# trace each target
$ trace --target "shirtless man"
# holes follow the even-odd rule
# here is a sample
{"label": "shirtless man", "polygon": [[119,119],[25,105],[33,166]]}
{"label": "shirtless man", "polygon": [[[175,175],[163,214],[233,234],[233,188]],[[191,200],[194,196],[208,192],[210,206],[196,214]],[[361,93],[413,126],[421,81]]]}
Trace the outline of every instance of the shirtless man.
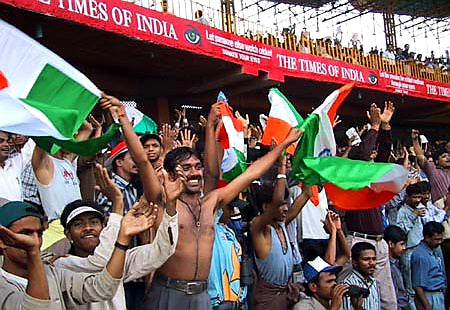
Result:
{"label": "shirtless man", "polygon": [[[167,178],[174,178],[181,173],[183,177],[184,191],[176,197],[171,197],[179,215],[179,238],[175,254],[158,270],[144,305],[144,309],[212,309],[207,291],[207,280],[209,275],[214,237],[214,219],[219,208],[230,203],[234,198],[254,180],[260,178],[276,161],[284,149],[299,139],[301,132],[294,128],[284,141],[277,146],[270,152],[255,162],[242,174],[226,186],[209,192],[203,196],[204,175],[202,162],[200,156],[195,150],[185,147],[178,148],[168,153],[164,161],[164,167],[168,174]],[[151,165],[148,161],[142,147],[134,133],[123,108],[117,99],[105,95],[101,100],[102,108],[109,109],[122,124],[126,141],[135,162],[138,167],[148,201],[158,201],[162,195],[162,187]],[[214,144],[214,129],[218,120],[218,107],[215,103],[209,116],[206,143],[211,143],[210,133]],[[204,147],[208,152],[208,146]]]}

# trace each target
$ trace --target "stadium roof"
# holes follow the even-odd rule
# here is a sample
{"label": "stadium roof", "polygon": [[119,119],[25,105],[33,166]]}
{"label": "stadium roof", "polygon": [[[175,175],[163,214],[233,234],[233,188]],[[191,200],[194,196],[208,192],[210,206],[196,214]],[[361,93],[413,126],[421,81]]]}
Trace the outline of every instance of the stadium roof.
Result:
{"label": "stadium roof", "polygon": [[[450,15],[450,1],[446,0],[392,0],[394,12],[395,14],[412,16],[417,17],[444,18],[448,18]],[[375,12],[381,12],[386,10],[386,3],[389,1],[383,0],[348,0],[357,10],[362,11],[368,10]],[[337,1],[325,0],[270,0],[268,1],[318,8],[326,4],[331,4]]]}

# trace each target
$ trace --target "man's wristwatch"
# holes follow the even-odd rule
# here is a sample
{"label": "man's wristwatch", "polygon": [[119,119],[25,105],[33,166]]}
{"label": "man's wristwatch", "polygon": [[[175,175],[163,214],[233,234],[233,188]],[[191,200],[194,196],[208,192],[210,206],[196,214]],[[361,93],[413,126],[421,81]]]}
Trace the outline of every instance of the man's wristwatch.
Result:
{"label": "man's wristwatch", "polygon": [[121,250],[126,251],[129,249],[129,245],[126,245],[119,243],[117,240],[114,245],[117,248]]}

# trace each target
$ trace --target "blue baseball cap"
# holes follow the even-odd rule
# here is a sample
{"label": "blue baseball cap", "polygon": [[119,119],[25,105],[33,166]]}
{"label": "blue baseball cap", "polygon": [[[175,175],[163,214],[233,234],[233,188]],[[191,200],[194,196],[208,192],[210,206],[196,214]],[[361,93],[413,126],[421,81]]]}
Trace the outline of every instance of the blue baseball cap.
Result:
{"label": "blue baseball cap", "polygon": [[330,265],[326,262],[320,257],[318,256],[312,261],[307,262],[304,267],[304,276],[307,281],[307,282],[311,282],[315,280],[318,277],[321,272],[325,272],[338,273],[342,270],[343,266],[334,266]]}

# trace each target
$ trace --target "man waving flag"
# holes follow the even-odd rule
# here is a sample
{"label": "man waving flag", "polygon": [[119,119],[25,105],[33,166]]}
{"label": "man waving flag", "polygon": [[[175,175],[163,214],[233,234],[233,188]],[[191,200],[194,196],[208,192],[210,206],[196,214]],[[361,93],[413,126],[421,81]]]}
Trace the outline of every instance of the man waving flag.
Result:
{"label": "man waving flag", "polygon": [[0,130],[31,136],[39,146],[49,152],[54,153],[61,147],[75,153],[85,155],[94,155],[118,130],[118,126],[113,126],[108,133],[97,139],[80,142],[74,141],[74,136],[94,107],[101,95],[100,90],[85,76],[58,56],[6,22],[0,20],[0,84],[0,104],[4,113],[0,113]]}
{"label": "man waving flag", "polygon": [[305,130],[297,146],[292,163],[292,170],[294,178],[310,185],[324,184],[329,199],[339,208],[345,210],[367,209],[377,207],[393,198],[401,189],[407,177],[407,172],[402,166],[388,163],[373,163],[336,157],[336,145],[333,130],[333,124],[338,108],[344,101],[353,88],[354,84],[347,84],[330,94],[320,106],[307,117],[300,127]]}

